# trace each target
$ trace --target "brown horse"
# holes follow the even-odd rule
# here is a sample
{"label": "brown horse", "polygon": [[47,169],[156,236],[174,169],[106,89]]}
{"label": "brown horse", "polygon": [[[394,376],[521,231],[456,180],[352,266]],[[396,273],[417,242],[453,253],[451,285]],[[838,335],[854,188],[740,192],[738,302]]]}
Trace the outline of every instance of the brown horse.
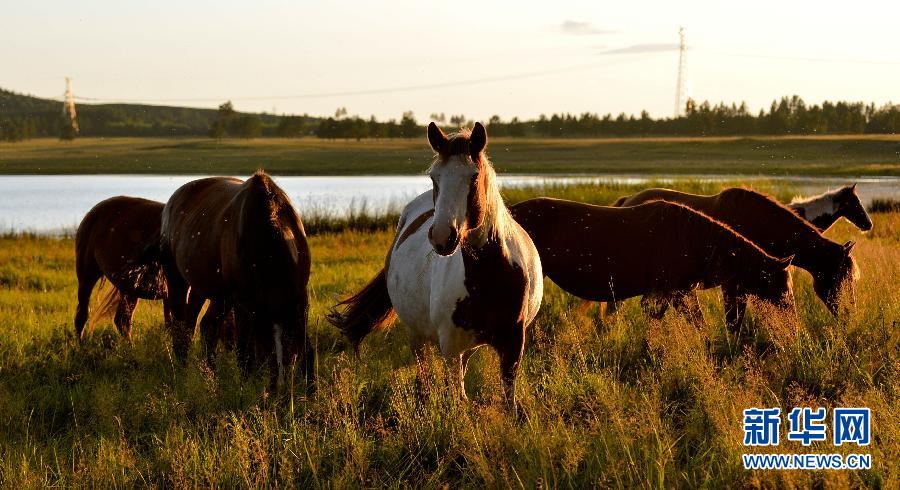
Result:
{"label": "brown horse", "polygon": [[[729,188],[715,195],[708,196],[685,193],[667,189],[648,189],[628,197],[620,198],[614,206],[633,206],[655,200],[663,200],[686,205],[728,225],[771,255],[779,257],[794,256],[792,264],[811,273],[815,292],[833,314],[837,314],[839,307],[839,296],[842,290],[846,291],[852,303],[854,297],[853,282],[858,276],[858,270],[851,254],[853,242],[848,242],[843,245],[825,239],[814,226],[791,210],[768,196],[744,188]],[[735,306],[739,311],[743,310],[745,303],[739,300]],[[730,300],[726,293],[726,302]]]}
{"label": "brown horse", "polygon": [[[536,198],[511,206],[510,212],[532,238],[539,252],[544,274],[564,290],[581,298],[594,301],[613,301],[643,295],[645,304],[682,295],[695,289],[721,286],[736,297],[754,296],[782,307],[793,306],[788,269],[791,258],[774,258],[729,227],[683,205],[661,201],[628,208],[607,207],[549,198]],[[739,321],[734,311],[727,311],[729,325]],[[660,317],[665,311],[666,304],[652,316]]]}
{"label": "brown horse", "polygon": [[[98,280],[108,279],[113,286],[105,295],[91,320],[91,327],[101,318],[115,312],[114,323],[123,337],[130,338],[133,313],[139,299],[163,300],[165,323],[171,325],[172,317],[167,298],[167,286],[160,261],[159,246],[163,203],[134,197],[118,196],[100,202],[85,215],[76,234],[76,272],[79,284],[75,326],[76,332],[81,338],[85,333],[84,326],[88,319],[88,308],[91,292]],[[229,347],[234,342],[230,337],[232,322],[218,323],[204,322],[204,336],[211,344],[221,337]],[[220,304],[211,303],[206,313],[210,319],[227,317]]]}
{"label": "brown horse", "polygon": [[856,184],[852,184],[811,197],[793,199],[787,206],[793,210],[801,217],[812,223],[820,232],[825,233],[839,218],[844,217],[862,231],[867,232],[872,229],[873,224],[856,191]]}
{"label": "brown horse", "polygon": [[80,339],[85,333],[89,303],[92,291],[99,279],[107,278],[113,287],[106,295],[91,322],[92,327],[98,318],[115,311],[114,323],[122,336],[130,337],[133,313],[139,299],[164,300],[166,322],[172,318],[166,300],[167,289],[157,253],[152,245],[159,242],[163,203],[139,198],[120,196],[107,199],[97,204],[85,215],[78,228],[75,241],[76,253],[76,272],[78,280],[78,302],[74,322],[76,333]]}
{"label": "brown horse", "polygon": [[[205,178],[190,182],[179,188],[168,201],[163,212],[161,239],[164,265],[175,322],[172,329],[174,350],[181,360],[186,358],[196,319],[205,298],[221,306],[217,315],[208,315],[203,319],[220,325],[224,313],[234,309],[239,359],[245,369],[267,358],[270,369],[270,387],[274,388],[284,377],[284,368],[302,354],[304,373],[311,389],[313,381],[314,352],[306,334],[308,307],[307,287],[310,273],[310,255],[302,222],[286,194],[261,170],[245,181],[224,177]],[[201,332],[216,331],[201,324]],[[192,293],[187,301],[187,287]]]}

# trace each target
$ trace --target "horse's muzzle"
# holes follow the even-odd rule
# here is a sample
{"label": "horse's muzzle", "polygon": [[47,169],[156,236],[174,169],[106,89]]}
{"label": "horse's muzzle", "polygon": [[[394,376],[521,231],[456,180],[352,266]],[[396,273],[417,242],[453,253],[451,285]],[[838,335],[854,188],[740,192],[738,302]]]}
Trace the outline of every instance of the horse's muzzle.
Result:
{"label": "horse's muzzle", "polygon": [[449,233],[445,238],[435,237],[433,226],[429,228],[428,236],[433,248],[436,253],[442,256],[448,256],[453,254],[458,247],[460,240],[460,236],[456,227],[449,227]]}

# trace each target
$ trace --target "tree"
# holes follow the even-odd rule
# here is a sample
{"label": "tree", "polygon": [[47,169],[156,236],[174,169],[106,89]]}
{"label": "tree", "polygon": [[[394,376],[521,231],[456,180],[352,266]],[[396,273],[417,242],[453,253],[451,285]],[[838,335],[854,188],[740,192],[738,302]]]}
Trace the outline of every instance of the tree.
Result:
{"label": "tree", "polygon": [[243,138],[255,138],[261,136],[262,132],[262,122],[259,116],[255,114],[246,114],[234,118],[232,123],[229,128],[229,133],[235,136]]}
{"label": "tree", "polygon": [[412,111],[408,111],[403,113],[400,123],[399,131],[401,137],[410,138],[419,136],[420,131],[414,115]]}
{"label": "tree", "polygon": [[63,114],[59,121],[59,136],[60,140],[67,141],[73,141],[77,133],[77,130],[71,118],[67,114]]}
{"label": "tree", "polygon": [[285,116],[280,119],[276,131],[276,135],[283,137],[300,137],[304,135],[305,125],[305,118],[298,116]]}

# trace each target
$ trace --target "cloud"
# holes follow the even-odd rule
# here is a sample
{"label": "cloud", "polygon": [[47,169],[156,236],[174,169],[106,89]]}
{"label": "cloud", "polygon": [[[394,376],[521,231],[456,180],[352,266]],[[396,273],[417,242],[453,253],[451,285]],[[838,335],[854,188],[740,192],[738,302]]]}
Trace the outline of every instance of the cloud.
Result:
{"label": "cloud", "polygon": [[678,43],[647,43],[643,44],[638,44],[625,47],[602,51],[597,54],[601,55],[626,54],[653,53],[657,52],[676,51],[680,47]]}
{"label": "cloud", "polygon": [[591,22],[567,20],[561,24],[562,31],[569,34],[578,35],[599,35],[612,33],[616,31],[611,30],[601,29],[593,26]]}

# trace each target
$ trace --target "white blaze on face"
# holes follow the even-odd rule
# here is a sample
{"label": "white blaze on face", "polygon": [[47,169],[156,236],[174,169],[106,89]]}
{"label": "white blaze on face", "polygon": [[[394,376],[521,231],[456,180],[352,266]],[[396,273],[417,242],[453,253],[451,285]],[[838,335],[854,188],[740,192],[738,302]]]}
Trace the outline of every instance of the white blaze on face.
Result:
{"label": "white blaze on face", "polygon": [[445,163],[435,165],[430,174],[437,196],[435,202],[435,211],[431,233],[431,241],[433,245],[445,247],[449,245],[454,230],[462,232],[467,220],[467,212],[468,198],[471,182],[477,171],[475,166],[468,157],[460,156],[453,156]]}
{"label": "white blaze on face", "polygon": [[284,379],[283,351],[282,334],[282,327],[278,324],[274,324],[273,329],[275,352],[278,368],[278,378],[277,382],[279,386],[283,383]]}

